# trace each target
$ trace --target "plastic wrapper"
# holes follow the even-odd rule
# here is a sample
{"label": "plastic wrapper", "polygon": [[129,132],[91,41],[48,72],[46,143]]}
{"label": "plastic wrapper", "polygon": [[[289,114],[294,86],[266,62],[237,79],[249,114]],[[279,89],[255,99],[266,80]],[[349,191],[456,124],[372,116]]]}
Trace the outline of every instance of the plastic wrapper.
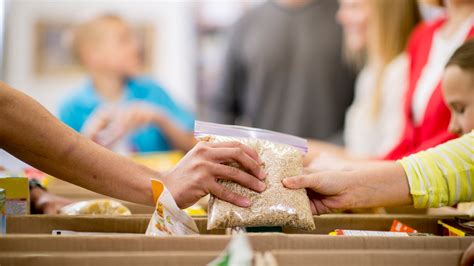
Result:
{"label": "plastic wrapper", "polygon": [[82,201],[70,204],[60,209],[60,214],[73,215],[129,215],[131,214],[130,210],[121,203],[117,201],[108,199],[98,199],[96,200]]}
{"label": "plastic wrapper", "polygon": [[156,208],[153,214],[146,231],[146,235],[159,236],[182,235],[188,235],[199,234],[199,232],[195,222],[187,213],[179,208],[171,194],[166,188],[163,183],[158,180],[152,179],[152,185],[153,195],[156,202]]}
{"label": "plastic wrapper", "polygon": [[250,266],[254,265],[253,262],[254,253],[252,249],[251,245],[246,234],[244,229],[232,235],[231,239],[225,250],[215,259],[206,265],[209,266]]}
{"label": "plastic wrapper", "polygon": [[[248,208],[239,207],[211,196],[209,203],[208,216],[208,229],[235,227],[288,226],[309,231],[315,228],[307,194],[304,189],[294,190],[285,188],[281,182],[284,178],[302,174],[303,170],[303,155],[307,150],[307,144],[306,140],[293,136],[265,130],[236,126],[221,125],[197,121],[195,127],[195,136],[199,139],[206,140],[210,142],[221,142],[236,141],[244,144],[255,150],[264,163],[263,168],[266,175],[266,190],[261,193],[256,192],[231,181],[219,180],[222,185],[234,192],[251,199],[252,205]],[[230,166],[241,168],[237,163],[229,163]]]}

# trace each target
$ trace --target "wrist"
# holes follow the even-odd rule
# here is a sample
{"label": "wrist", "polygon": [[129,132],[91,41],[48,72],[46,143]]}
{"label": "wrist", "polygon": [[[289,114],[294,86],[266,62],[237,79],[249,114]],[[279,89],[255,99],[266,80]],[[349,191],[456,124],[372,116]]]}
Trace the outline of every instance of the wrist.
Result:
{"label": "wrist", "polygon": [[155,125],[159,126],[163,126],[167,121],[167,119],[165,115],[161,112],[160,111],[156,111],[153,116],[152,121]]}
{"label": "wrist", "polygon": [[42,213],[45,201],[43,197],[49,193],[38,187],[34,187],[30,189],[30,202],[31,200],[30,208],[31,208],[30,212],[33,214]]}
{"label": "wrist", "polygon": [[403,167],[397,163],[391,162],[384,162],[368,169],[357,170],[354,175],[355,177],[356,184],[353,185],[356,197],[354,204],[356,208],[388,207],[391,206],[402,206],[412,204],[412,198],[409,191],[409,186]]}

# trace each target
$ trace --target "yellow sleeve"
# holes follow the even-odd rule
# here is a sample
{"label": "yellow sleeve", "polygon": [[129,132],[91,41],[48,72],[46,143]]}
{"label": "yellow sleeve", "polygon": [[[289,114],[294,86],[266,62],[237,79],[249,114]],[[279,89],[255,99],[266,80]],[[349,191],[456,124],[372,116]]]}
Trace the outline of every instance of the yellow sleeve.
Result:
{"label": "yellow sleeve", "polygon": [[461,137],[425,151],[414,154],[398,161],[403,167],[407,176],[410,187],[410,192],[413,198],[415,208],[427,208],[434,207],[451,206],[459,202],[474,201],[474,130],[472,132]]}

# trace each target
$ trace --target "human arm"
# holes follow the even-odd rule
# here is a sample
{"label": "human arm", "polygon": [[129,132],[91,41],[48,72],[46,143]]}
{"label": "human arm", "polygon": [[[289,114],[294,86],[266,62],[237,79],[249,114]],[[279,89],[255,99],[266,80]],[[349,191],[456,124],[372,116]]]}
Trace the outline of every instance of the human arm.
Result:
{"label": "human arm", "polygon": [[53,215],[59,213],[61,208],[69,204],[73,203],[73,201],[69,199],[56,195],[47,191],[42,188],[38,187],[34,187],[30,189],[30,197],[32,208],[31,210],[33,214],[48,214]]}
{"label": "human arm", "polygon": [[427,151],[418,153],[397,162],[383,162],[373,163],[368,167],[345,171],[313,171],[306,175],[287,178],[282,182],[289,188],[308,188],[313,211],[319,214],[323,213],[355,208],[386,207],[413,204],[418,208],[439,207],[447,205],[452,205],[458,202],[474,200],[473,195],[468,192],[474,183],[474,167],[473,162],[474,132]]}
{"label": "human arm", "polygon": [[[174,117],[163,109],[145,102],[134,102],[123,106],[119,109],[115,108],[109,108],[105,107],[96,111],[92,116],[85,124],[82,132],[85,136],[106,147],[109,147],[113,145],[127,134],[146,126],[153,125],[160,129],[163,134],[170,143],[173,148],[186,152],[192,149],[197,142],[194,137],[192,132],[179,125],[179,122],[172,118]],[[101,132],[107,129],[107,134],[100,136]],[[187,122],[188,125],[193,122]],[[110,128],[113,130],[108,130]]]}
{"label": "human arm", "polygon": [[[180,207],[184,208],[197,201],[200,197],[210,193],[240,206],[248,206],[245,198],[227,191],[216,182],[217,179],[230,179],[257,191],[263,191],[264,185],[258,180],[264,178],[257,153],[247,147],[237,143],[208,144],[202,143],[193,148],[173,170],[163,174],[158,173],[146,167],[137,164],[94,143],[60,122],[38,103],[24,94],[0,82],[0,146],[16,157],[45,172],[69,182],[105,195],[124,200],[150,205],[154,205],[150,182],[150,178],[158,178],[164,182]],[[221,162],[236,161],[246,168],[250,174],[221,164]]]}
{"label": "human arm", "polygon": [[308,142],[308,153],[305,155],[304,160],[304,164],[307,165],[311,164],[311,162],[319,157],[320,155],[325,154],[330,154],[331,156],[335,156],[342,159],[343,158],[348,158],[350,157],[344,148],[344,147],[338,145],[323,141],[313,139],[309,139]]}
{"label": "human arm", "polygon": [[437,147],[429,149],[404,158],[399,161],[406,173],[409,181],[414,202],[415,208],[434,208],[446,206],[452,206],[458,202],[469,201],[474,201],[474,193],[471,192],[474,182],[474,132],[462,137],[437,146]]}
{"label": "human arm", "polygon": [[392,162],[380,162],[377,166],[369,169],[346,171],[331,171],[311,172],[305,175],[286,178],[282,183],[287,187],[293,189],[307,188],[313,213],[320,214],[338,212],[349,209],[381,207],[408,205],[412,203],[407,180],[403,169],[400,164]]}

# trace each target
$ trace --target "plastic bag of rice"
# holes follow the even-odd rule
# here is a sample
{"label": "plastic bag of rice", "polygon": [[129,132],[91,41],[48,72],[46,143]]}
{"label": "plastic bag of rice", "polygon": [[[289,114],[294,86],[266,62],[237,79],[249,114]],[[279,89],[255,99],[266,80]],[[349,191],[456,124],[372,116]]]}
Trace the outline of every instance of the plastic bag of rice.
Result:
{"label": "plastic bag of rice", "polygon": [[[228,180],[217,180],[230,190],[251,199],[252,205],[248,208],[242,208],[221,200],[211,195],[208,212],[208,230],[219,228],[240,227],[283,226],[298,228],[309,231],[315,228],[307,194],[304,189],[294,190],[285,188],[281,182],[284,178],[302,174],[303,170],[303,154],[307,152],[307,141],[301,138],[271,131],[246,127],[225,125],[196,121],[195,128],[195,138],[212,142],[221,142],[236,141],[244,144],[255,150],[264,163],[263,168],[266,174],[266,191],[259,193]],[[229,163],[230,166],[241,168],[237,163]]]}

